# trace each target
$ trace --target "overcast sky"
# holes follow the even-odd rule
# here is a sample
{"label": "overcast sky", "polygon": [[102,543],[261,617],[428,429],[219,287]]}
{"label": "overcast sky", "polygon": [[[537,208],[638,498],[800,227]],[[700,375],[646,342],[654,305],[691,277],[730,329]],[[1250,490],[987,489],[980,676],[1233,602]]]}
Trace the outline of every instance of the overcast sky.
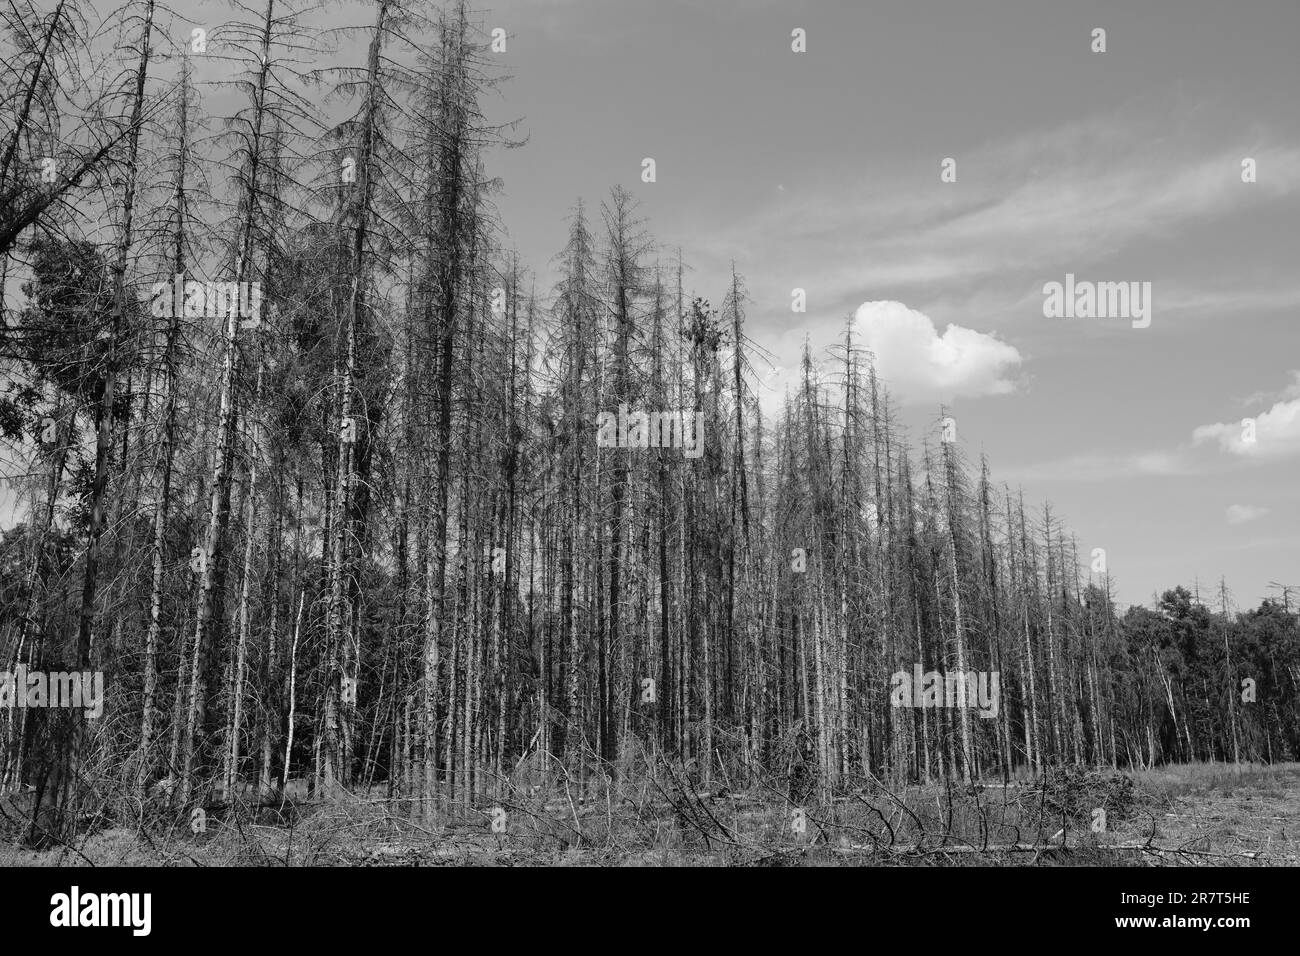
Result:
{"label": "overcast sky", "polygon": [[[732,257],[750,289],[749,334],[777,357],[776,398],[807,334],[816,350],[830,345],[853,313],[917,438],[947,401],[968,454],[989,453],[995,479],[1024,484],[1029,501],[1051,500],[1077,534],[1082,559],[1103,547],[1122,602],[1141,603],[1177,583],[1213,588],[1222,573],[1240,604],[1256,604],[1271,580],[1300,585],[1300,278],[1296,246],[1300,210],[1299,3],[1242,2],[833,2],[522,0],[496,3],[484,18],[511,35],[502,62],[514,78],[489,105],[498,116],[523,116],[529,144],[493,160],[506,185],[498,207],[524,259],[540,266],[562,246],[564,213],[578,195],[596,203],[614,182],[633,190],[655,235],[665,246],[682,245],[698,292],[720,303]],[[1070,273],[1079,281],[1152,283],[1151,325],[1137,329],[1129,319],[1045,318],[1043,286]],[[807,314],[789,311],[794,287],[807,289]],[[656,159],[657,182],[640,182],[642,158]],[[807,53],[790,51],[794,28],[806,30]],[[956,183],[940,182],[940,163],[956,160]],[[1242,183],[1242,160],[1254,158],[1257,182]],[[1256,419],[1255,443],[1241,441],[1244,417]],[[1091,51],[1097,27],[1106,29],[1106,52]]]}

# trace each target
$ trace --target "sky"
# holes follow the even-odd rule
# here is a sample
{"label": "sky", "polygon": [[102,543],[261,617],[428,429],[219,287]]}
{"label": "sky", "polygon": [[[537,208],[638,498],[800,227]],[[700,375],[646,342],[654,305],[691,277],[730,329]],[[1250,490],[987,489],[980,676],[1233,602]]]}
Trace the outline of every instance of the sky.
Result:
{"label": "sky", "polygon": [[[1299,4],[1292,0],[1227,4],[1194,0],[1127,2],[810,2],[530,0],[493,4],[483,22],[509,34],[501,65],[512,77],[487,104],[490,117],[520,118],[527,145],[493,157],[491,170],[505,181],[497,208],[524,260],[540,267],[562,247],[564,218],[579,195],[592,206],[616,183],[632,191],[667,260],[680,244],[696,291],[719,304],[733,258],[750,294],[746,333],[773,355],[763,400],[778,405],[806,340],[822,355],[853,315],[857,335],[871,347],[917,443],[946,403],[967,457],[988,454],[994,480],[1023,485],[1028,503],[1050,502],[1075,532],[1085,568],[1101,547],[1121,603],[1147,603],[1168,587],[1198,583],[1208,601],[1223,576],[1237,605],[1255,606],[1275,581],[1300,586],[1300,273],[1296,251],[1300,217]],[[1044,285],[1086,282],[1150,283],[1149,326],[1121,317],[1046,317]],[[807,291],[807,313],[790,311],[794,288]],[[645,157],[655,158],[656,182],[640,180]],[[955,182],[940,181],[943,160],[955,160]],[[791,50],[795,28],[806,31],[806,52]],[[1254,442],[1242,441],[1244,418],[1254,418]],[[1105,52],[1094,52],[1094,29],[1105,29]],[[1246,158],[1254,160],[1254,182],[1242,182]]]}
{"label": "sky", "polygon": [[[1068,2],[1053,0],[818,0],[498,0],[480,13],[483,28],[506,30],[506,49],[490,55],[506,80],[483,101],[491,122],[518,120],[525,146],[491,151],[487,171],[504,183],[495,204],[511,245],[549,290],[567,218],[580,196],[593,215],[616,183],[631,191],[666,263],[681,246],[690,290],[720,305],[734,261],[749,293],[746,334],[772,357],[759,388],[764,407],[775,410],[795,377],[804,340],[822,357],[852,318],[918,445],[946,405],[967,458],[988,454],[994,480],[1020,486],[1034,507],[1047,500],[1075,533],[1084,567],[1101,547],[1120,603],[1149,603],[1166,588],[1198,582],[1208,601],[1223,576],[1238,606],[1255,606],[1274,582],[1300,586],[1300,315],[1297,227],[1300,223],[1299,4],[1297,0]],[[1149,318],[1047,316],[1045,285],[1136,282]],[[373,22],[368,3],[333,3],[312,15],[322,27]],[[230,15],[220,5],[175,0],[175,12],[205,25]],[[200,84],[216,76],[211,60],[195,64]],[[210,89],[204,106],[223,113],[222,93]],[[795,288],[806,291],[806,312],[790,309]],[[655,159],[655,182],[641,181],[646,157]],[[806,50],[792,50],[795,29],[804,31]],[[1246,159],[1253,160],[1255,182],[1242,182]],[[1254,441],[1242,441],[1246,418],[1254,420]]]}

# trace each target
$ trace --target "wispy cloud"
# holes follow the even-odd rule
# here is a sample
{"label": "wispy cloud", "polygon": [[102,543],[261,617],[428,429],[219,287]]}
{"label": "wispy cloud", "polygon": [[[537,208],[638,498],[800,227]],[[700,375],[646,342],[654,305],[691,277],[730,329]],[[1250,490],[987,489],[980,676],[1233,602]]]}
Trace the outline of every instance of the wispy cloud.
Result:
{"label": "wispy cloud", "polygon": [[1186,456],[1177,450],[1124,454],[1100,454],[1080,455],[1049,461],[999,469],[1000,478],[1013,483],[1031,484],[1037,482],[1068,481],[1091,482],[1110,481],[1121,478],[1164,477],[1190,474],[1192,466]]}
{"label": "wispy cloud", "polygon": [[1263,390],[1252,393],[1241,400],[1242,406],[1255,406],[1268,402],[1300,399],[1300,370],[1291,371],[1292,381],[1278,390]]}
{"label": "wispy cloud", "polygon": [[1237,504],[1232,504],[1226,510],[1226,520],[1231,525],[1241,525],[1258,519],[1270,513],[1268,508],[1260,506]]}
{"label": "wispy cloud", "polygon": [[[787,262],[809,290],[810,301],[838,305],[865,292],[888,291],[917,302],[937,286],[976,288],[989,279],[1019,289],[1008,277],[1023,274],[1025,288],[1036,288],[1066,265],[1076,272],[1135,245],[1163,236],[1175,239],[1187,225],[1300,195],[1300,143],[1261,144],[1254,150],[1265,175],[1248,187],[1240,179],[1241,149],[1168,136],[1153,145],[1146,130],[1154,104],[1142,101],[1119,113],[1093,117],[1013,139],[977,145],[958,156],[958,182],[948,187],[938,183],[938,156],[932,181],[880,179],[846,188],[841,177],[828,177],[834,188],[789,191],[710,243],[721,258],[737,256]],[[1181,295],[1189,307],[1244,306],[1240,297],[1190,290]],[[1258,289],[1253,296],[1264,304],[1295,302],[1300,290],[1291,281],[1285,289]]]}

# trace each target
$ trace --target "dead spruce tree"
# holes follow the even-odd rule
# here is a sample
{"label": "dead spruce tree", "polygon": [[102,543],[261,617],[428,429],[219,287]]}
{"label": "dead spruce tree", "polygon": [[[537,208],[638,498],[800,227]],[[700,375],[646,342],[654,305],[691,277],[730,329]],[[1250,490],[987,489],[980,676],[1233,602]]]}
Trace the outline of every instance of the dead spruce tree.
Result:
{"label": "dead spruce tree", "polygon": [[[268,230],[273,211],[265,204],[269,161],[277,146],[274,136],[297,130],[310,120],[287,84],[297,74],[288,53],[304,41],[305,30],[294,7],[281,0],[266,0],[258,20],[227,24],[223,30],[244,73],[238,84],[247,94],[250,102],[230,120],[235,215],[227,251],[216,267],[231,277],[239,290],[261,282],[268,254]],[[188,650],[186,708],[172,770],[179,775],[179,804],[187,804],[197,769],[205,763],[211,734],[209,700],[224,627],[225,583],[229,563],[228,544],[241,398],[241,331],[254,327],[239,308],[231,308],[219,317],[221,350],[217,424],[203,536],[191,555],[197,579],[192,643]]]}
{"label": "dead spruce tree", "polygon": [[[910,430],[857,325],[790,358],[788,392],[768,393],[751,323],[766,307],[742,279],[743,261],[692,272],[686,250],[662,258],[626,187],[556,223],[552,263],[528,263],[497,216],[496,147],[513,145],[495,113],[491,43],[467,5],[378,0],[345,4],[346,27],[318,34],[310,6],[265,0],[208,29],[207,50],[152,0],[123,3],[100,22],[66,0],[18,4],[2,16],[0,231],[4,284],[0,440],[22,477],[12,483],[20,525],[0,531],[0,654],[10,669],[102,668],[107,721],[18,707],[3,712],[4,789],[33,788],[35,842],[109,825],[174,826],[215,802],[234,815],[240,792],[386,796],[389,810],[439,825],[520,798],[517,788],[540,786],[565,804],[629,782],[684,797],[725,787],[808,806],[881,785],[960,788],[1073,766],[1146,767],[1174,760],[1288,760],[1300,752],[1300,621],[1291,591],[1237,611],[1223,581],[1211,609],[1196,591],[1173,587],[1149,606],[1118,610],[1104,554],[1078,543],[1053,505],[1029,505],[949,424],[962,410],[942,410],[940,429]],[[216,70],[234,116],[209,118],[197,93]],[[257,287],[258,310],[210,304],[209,291]],[[1000,679],[996,708],[972,701],[968,677]]]}

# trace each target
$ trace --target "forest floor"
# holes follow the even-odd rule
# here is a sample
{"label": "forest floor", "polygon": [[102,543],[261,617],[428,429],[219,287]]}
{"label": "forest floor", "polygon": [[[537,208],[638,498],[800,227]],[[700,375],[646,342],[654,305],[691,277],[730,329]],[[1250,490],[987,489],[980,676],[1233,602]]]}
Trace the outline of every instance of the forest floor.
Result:
{"label": "forest floor", "polygon": [[1041,778],[958,789],[915,785],[888,792],[874,782],[800,808],[770,786],[747,792],[701,791],[682,783],[627,782],[579,799],[567,787],[556,795],[508,798],[480,811],[444,809],[433,826],[415,822],[379,795],[300,804],[276,810],[211,811],[198,834],[184,824],[100,830],[68,847],[41,852],[0,844],[0,866],[268,865],[275,866],[616,865],[620,866],[981,865],[1128,866],[1300,865],[1300,763],[1270,765],[1189,764],[1131,773],[1065,769]]}

